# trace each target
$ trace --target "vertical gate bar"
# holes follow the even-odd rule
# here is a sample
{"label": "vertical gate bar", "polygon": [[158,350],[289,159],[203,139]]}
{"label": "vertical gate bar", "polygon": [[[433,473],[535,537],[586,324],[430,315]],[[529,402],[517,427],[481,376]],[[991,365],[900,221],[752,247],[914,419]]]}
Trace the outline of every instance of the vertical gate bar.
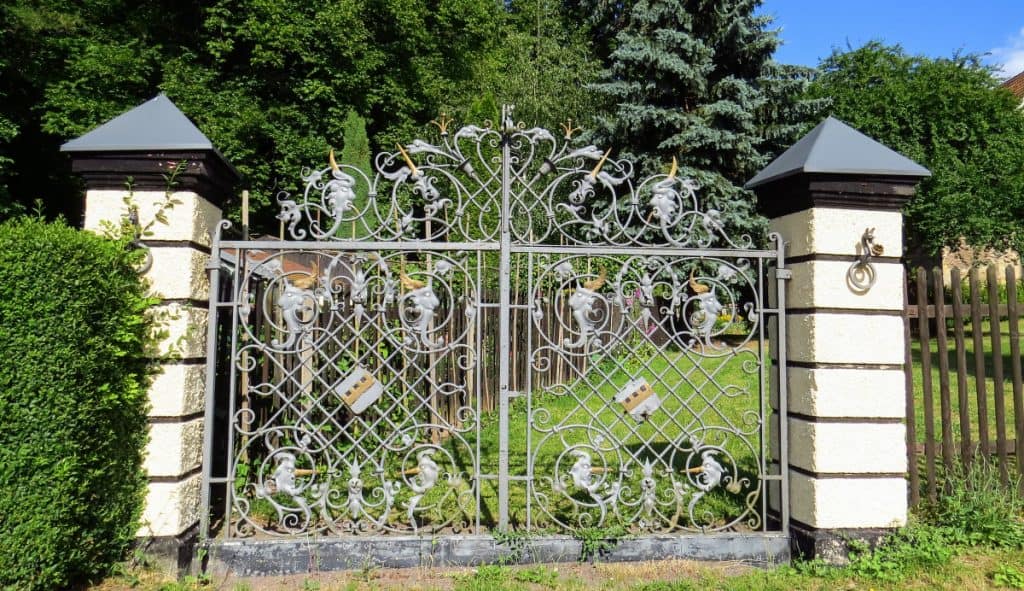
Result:
{"label": "vertical gate bar", "polygon": [[533,372],[532,359],[534,348],[534,327],[532,306],[536,305],[534,279],[535,274],[534,265],[534,254],[527,254],[527,294],[526,299],[528,307],[526,313],[526,320],[528,328],[526,341],[527,345],[525,361],[526,379],[524,394],[526,398],[526,433],[525,437],[526,475],[525,527],[528,532],[532,526],[531,506],[531,498],[533,490],[532,433],[532,410]]}
{"label": "vertical gate bar", "polygon": [[476,405],[476,414],[474,418],[475,440],[474,475],[476,482],[476,532],[481,534],[481,517],[483,505],[482,495],[483,481],[480,477],[482,469],[480,460],[481,454],[481,420],[484,409],[484,393],[486,389],[483,382],[482,366],[484,362],[483,357],[482,339],[485,310],[481,305],[485,299],[483,281],[483,252],[477,251],[476,258],[475,291],[477,299],[477,307],[473,322],[475,322],[474,351],[475,363],[473,369],[475,373]]}
{"label": "vertical gate bar", "polygon": [[210,495],[213,446],[217,349],[217,307],[220,298],[219,285],[220,253],[220,228],[218,224],[213,233],[210,257],[205,268],[209,271],[209,290],[206,346],[207,360],[205,388],[205,408],[203,434],[203,453],[199,541],[204,542],[209,539]]}
{"label": "vertical gate bar", "polygon": [[[768,383],[768,402],[766,406],[764,389],[766,384],[765,371],[766,358],[764,345],[765,341],[765,325],[766,321],[764,313],[765,301],[765,259],[758,258],[756,298],[760,305],[758,324],[758,335],[759,387],[761,391],[758,401],[758,411],[761,424],[758,468],[763,482],[769,474],[769,456],[771,452],[770,437],[770,422],[772,413],[771,394],[772,385]],[[770,508],[768,501],[770,494],[766,487],[761,497],[761,514],[766,517],[762,520],[762,530],[768,530],[768,512]],[[766,359],[769,366],[768,379],[770,383],[771,375],[770,366],[772,362],[770,352]],[[733,315],[737,314],[734,308]]]}
{"label": "vertical gate bar", "polygon": [[[776,275],[777,305],[777,328],[779,375],[779,425],[780,473],[781,477],[780,496],[782,531],[785,535],[789,534],[790,527],[788,441],[788,404],[787,359],[786,310],[785,277],[780,277],[778,271]],[[777,261],[777,270],[785,269],[784,236],[776,235]]]}
{"label": "vertical gate bar", "polygon": [[245,280],[244,265],[245,259],[248,255],[247,251],[241,248],[237,248],[234,264],[234,279],[230,305],[231,315],[231,322],[230,355],[228,359],[229,381],[228,387],[227,438],[227,471],[228,481],[225,486],[224,508],[225,512],[225,526],[230,534],[230,523],[232,500],[232,481],[235,471],[233,452],[234,448],[234,431],[236,375],[237,369],[235,362],[235,355],[237,351],[238,331],[238,310]]}
{"label": "vertical gate bar", "polygon": [[508,104],[502,107],[501,178],[499,291],[499,421],[499,488],[498,492],[499,514],[498,529],[504,530],[508,529],[509,511],[509,356],[510,227],[509,213],[510,205],[510,145],[508,136],[513,130],[511,108]]}

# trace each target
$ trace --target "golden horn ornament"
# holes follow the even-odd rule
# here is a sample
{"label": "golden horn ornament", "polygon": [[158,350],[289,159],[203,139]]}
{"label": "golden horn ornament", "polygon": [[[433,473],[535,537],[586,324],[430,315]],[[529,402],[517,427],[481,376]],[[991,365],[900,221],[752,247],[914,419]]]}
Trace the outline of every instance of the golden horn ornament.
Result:
{"label": "golden horn ornament", "polygon": [[332,148],[329,153],[329,164],[331,169],[335,172],[341,172],[335,158],[334,150]]}
{"label": "golden horn ornament", "polygon": [[291,280],[291,283],[295,286],[301,289],[311,289],[317,285],[319,281],[319,263],[315,261],[312,265],[309,275],[299,275],[299,277]]}
{"label": "golden horn ornament", "polygon": [[701,294],[710,291],[710,287],[706,285],[700,283],[695,280],[694,270],[691,270],[690,276],[689,283],[690,288],[697,294]]}
{"label": "golden horn ornament", "polygon": [[605,268],[602,267],[600,270],[599,276],[596,278],[583,284],[584,288],[585,288],[591,291],[595,291],[599,289],[603,286],[606,281],[607,272]]}
{"label": "golden horn ornament", "polygon": [[703,466],[697,466],[695,467],[686,469],[681,472],[689,474],[698,473],[702,473],[704,470]]}
{"label": "golden horn ornament", "polygon": [[421,288],[426,286],[426,283],[421,281],[416,280],[410,277],[404,273],[400,273],[400,281],[403,287],[409,290],[413,290]]}
{"label": "golden horn ornament", "polygon": [[608,148],[608,150],[604,154],[595,167],[589,175],[591,179],[595,179],[600,170],[609,156],[612,148]]}
{"label": "golden horn ornament", "polygon": [[407,165],[410,170],[412,175],[415,176],[419,174],[417,167],[413,163],[410,157],[401,144],[396,144],[396,145]]}
{"label": "golden horn ornament", "polygon": [[678,167],[677,160],[675,156],[673,156],[670,171],[668,175],[668,179],[674,179],[678,171]]}

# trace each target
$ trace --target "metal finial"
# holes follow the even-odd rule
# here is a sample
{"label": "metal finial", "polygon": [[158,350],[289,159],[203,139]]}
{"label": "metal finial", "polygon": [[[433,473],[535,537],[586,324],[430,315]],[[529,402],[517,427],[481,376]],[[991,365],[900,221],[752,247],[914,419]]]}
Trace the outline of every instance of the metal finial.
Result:
{"label": "metal finial", "polygon": [[573,127],[572,120],[570,117],[565,123],[560,125],[564,132],[564,137],[566,140],[570,140],[575,132],[581,131],[582,127]]}
{"label": "metal finial", "polygon": [[441,136],[446,136],[448,133],[448,129],[449,125],[453,122],[453,118],[447,116],[446,112],[442,112],[437,120],[432,120],[429,122],[439,128]]}
{"label": "metal finial", "polygon": [[589,176],[593,179],[595,179],[600,170],[609,156],[612,148],[608,148],[608,150],[604,154],[595,167],[591,172]]}
{"label": "metal finial", "polygon": [[329,164],[331,169],[335,172],[341,172],[337,164],[335,158],[334,151],[332,148],[329,153]]}

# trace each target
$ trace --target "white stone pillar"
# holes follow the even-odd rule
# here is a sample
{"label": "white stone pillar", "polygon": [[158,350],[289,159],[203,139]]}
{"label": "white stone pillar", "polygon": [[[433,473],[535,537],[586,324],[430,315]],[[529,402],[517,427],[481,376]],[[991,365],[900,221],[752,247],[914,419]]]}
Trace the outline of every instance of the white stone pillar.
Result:
{"label": "white stone pillar", "polygon": [[[901,260],[903,240],[901,208],[926,170],[831,118],[781,156],[747,185],[756,191],[761,209],[770,219],[770,228],[784,238],[786,265],[792,276],[786,284],[786,381],[788,393],[788,463],[790,526],[795,548],[803,554],[838,561],[845,559],[847,539],[875,540],[907,520],[904,359],[905,348],[903,319],[905,279]],[[869,258],[875,281],[866,289],[850,281],[847,274],[863,252],[862,240],[866,231],[873,230],[874,242],[885,250]]]}
{"label": "white stone pillar", "polygon": [[[150,386],[149,439],[143,466],[149,479],[147,496],[138,536],[148,552],[180,569],[189,564],[199,519],[206,364],[206,322],[208,314],[209,286],[206,267],[211,251],[211,235],[222,216],[218,204],[229,195],[239,176],[181,112],[162,95],[67,144],[62,149],[72,154],[72,169],[83,177],[86,186],[85,229],[100,232],[107,223],[118,225],[134,205],[140,224],[151,232],[140,240],[152,255],[152,265],[145,275],[151,293],[162,300],[154,311],[165,316],[167,337],[159,344],[160,353],[173,355],[160,363],[160,371]],[[168,194],[178,203],[166,208]],[[157,221],[158,214],[167,220]]]}
{"label": "white stone pillar", "polygon": [[[221,216],[221,209],[193,191],[176,191],[171,196],[181,203],[166,212],[167,224],[157,223],[151,227],[153,235],[142,240],[152,255],[152,265],[143,278],[149,282],[150,292],[162,300],[153,312],[166,319],[163,328],[168,332],[158,348],[162,354],[171,354],[172,360],[163,362],[150,388],[149,439],[144,465],[149,481],[147,500],[138,537],[159,539],[178,537],[194,526],[198,519],[203,417],[205,406],[206,323],[209,294],[209,285],[205,268],[210,255],[211,233]],[[101,232],[105,222],[116,223],[128,214],[124,190],[87,190],[84,229]],[[144,225],[150,221],[166,195],[163,191],[133,191],[131,202],[137,206],[140,222]]]}

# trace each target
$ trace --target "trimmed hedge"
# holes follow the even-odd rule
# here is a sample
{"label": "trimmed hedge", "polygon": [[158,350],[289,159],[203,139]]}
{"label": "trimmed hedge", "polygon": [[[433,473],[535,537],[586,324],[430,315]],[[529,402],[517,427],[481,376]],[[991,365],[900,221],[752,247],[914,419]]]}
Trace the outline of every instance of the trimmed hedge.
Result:
{"label": "trimmed hedge", "polygon": [[144,355],[151,326],[143,312],[152,304],[132,264],[137,257],[121,242],[70,228],[62,222],[48,223],[27,217],[0,224],[0,588],[53,589],[104,575],[116,561],[123,559],[137,531],[147,482],[140,467],[147,436],[147,388],[151,365]]}

